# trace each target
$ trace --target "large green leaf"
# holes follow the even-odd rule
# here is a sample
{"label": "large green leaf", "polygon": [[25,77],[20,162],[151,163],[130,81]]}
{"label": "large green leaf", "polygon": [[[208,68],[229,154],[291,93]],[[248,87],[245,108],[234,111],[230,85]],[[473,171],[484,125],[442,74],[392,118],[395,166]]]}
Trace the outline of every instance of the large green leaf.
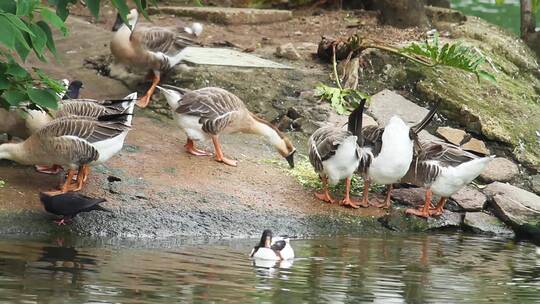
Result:
{"label": "large green leaf", "polygon": [[55,57],[57,56],[57,52],[52,32],[49,26],[46,22],[42,21],[39,21],[35,24],[37,25],[41,28],[46,35],[47,39],[46,41],[46,45],[49,50]]}
{"label": "large green leaf", "polygon": [[21,18],[12,14],[6,13],[2,13],[2,15],[8,19],[12,25],[13,25],[20,30],[25,32],[32,36],[33,34],[31,30],[30,29]]}
{"label": "large green leaf", "polygon": [[28,16],[33,10],[38,3],[39,5],[39,1],[35,0],[22,0],[24,1],[19,0],[16,4],[16,15],[20,17]]}
{"label": "large green leaf", "polygon": [[96,20],[99,19],[100,1],[101,0],[87,0],[87,2],[86,2],[89,9],[92,14],[96,19]]}
{"label": "large green leaf", "polygon": [[146,19],[149,19],[148,13],[146,11],[146,1],[144,0],[132,0],[134,1],[139,12],[141,12]]}
{"label": "large green leaf", "polygon": [[15,106],[20,105],[18,104],[22,102],[28,100],[28,95],[24,92],[23,92],[16,90],[8,90],[4,92],[2,96],[10,105]]}
{"label": "large green leaf", "polygon": [[28,88],[27,93],[31,101],[38,105],[42,106],[49,109],[57,109],[58,104],[57,102],[57,98],[55,94],[49,90],[44,89]]}
{"label": "large green leaf", "polygon": [[16,14],[17,6],[15,1],[13,0],[0,0],[0,11],[6,12],[7,13]]}
{"label": "large green leaf", "polygon": [[31,38],[32,46],[34,50],[38,55],[42,55],[46,45],[48,39],[47,35],[39,25],[35,24],[30,24],[31,28],[34,34],[34,37],[29,37]]}
{"label": "large green leaf", "polygon": [[16,31],[6,17],[2,15],[0,15],[0,43],[5,45],[7,47],[12,49],[14,48],[15,38],[14,31]]}
{"label": "large green leaf", "polygon": [[10,85],[10,83],[6,75],[4,74],[0,74],[0,90],[4,90],[8,88]]}
{"label": "large green leaf", "polygon": [[19,55],[23,62],[25,61],[31,51],[30,46],[29,48],[29,43],[31,43],[30,36],[26,33],[20,33],[25,42],[24,44],[19,38],[15,42],[15,49]]}
{"label": "large green leaf", "polygon": [[20,80],[21,79],[28,78],[26,77],[30,76],[28,72],[22,67],[18,64],[14,62],[13,62],[9,64],[5,72],[7,74],[14,76],[15,78]]}
{"label": "large green leaf", "polygon": [[117,8],[118,12],[119,12],[122,19],[125,24],[128,24],[127,17],[127,16],[129,13],[129,8],[126,3],[125,0],[112,0],[112,2],[113,6]]}
{"label": "large green leaf", "polygon": [[44,21],[61,30],[64,35],[67,35],[68,31],[62,19],[54,12],[45,7],[42,7],[40,11],[42,17]]}

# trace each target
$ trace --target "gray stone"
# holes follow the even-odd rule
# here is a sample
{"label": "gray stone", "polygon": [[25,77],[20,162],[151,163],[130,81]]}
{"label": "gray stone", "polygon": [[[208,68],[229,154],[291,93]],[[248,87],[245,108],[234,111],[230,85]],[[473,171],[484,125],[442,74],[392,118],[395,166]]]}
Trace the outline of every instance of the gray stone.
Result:
{"label": "gray stone", "polygon": [[506,182],[512,180],[515,176],[519,174],[519,170],[517,165],[511,161],[507,159],[498,157],[494,159],[488,164],[484,170],[480,175],[481,179],[486,182],[492,182],[496,181],[501,182]]}
{"label": "gray stone", "polygon": [[430,133],[426,130],[423,130],[419,132],[418,136],[420,140],[425,141],[439,142],[444,142],[444,140]]}
{"label": "gray stone", "polygon": [[488,196],[495,215],[515,229],[530,231],[536,229],[537,233],[540,228],[540,197],[532,193],[506,183],[495,182],[484,188],[484,193]]}
{"label": "gray stone", "polygon": [[368,111],[380,125],[386,125],[392,116],[397,115],[409,125],[413,125],[421,121],[429,111],[422,107],[417,105],[391,90],[386,89],[372,96],[372,100]]}
{"label": "gray stone", "polygon": [[424,203],[425,195],[425,189],[421,188],[400,188],[392,190],[391,197],[394,200],[400,203],[405,205],[414,207],[422,205]]}
{"label": "gray stone", "polygon": [[514,236],[514,232],[500,220],[496,217],[486,213],[480,212],[466,212],[463,222],[464,226],[469,228],[478,233]]}
{"label": "gray stone", "polygon": [[256,9],[246,8],[205,7],[195,7],[161,6],[158,8],[151,7],[147,10],[152,14],[158,13],[165,14],[170,14],[178,16],[191,17],[195,19],[222,24],[261,24],[279,22],[290,20],[292,17],[292,12],[285,10]]}
{"label": "gray stone", "polygon": [[442,215],[437,217],[431,217],[427,219],[428,229],[431,230],[444,228],[451,227],[461,227],[463,219],[463,214],[446,210],[444,210]]}
{"label": "gray stone", "polygon": [[454,200],[461,209],[465,211],[478,211],[482,210],[488,198],[481,192],[475,188],[471,186],[466,186],[451,196],[451,199]]}
{"label": "gray stone", "polygon": [[530,186],[534,193],[539,194],[540,196],[540,174],[535,174],[537,175],[532,176],[530,182]]}
{"label": "gray stone", "polygon": [[284,58],[291,60],[298,60],[302,58],[302,57],[298,52],[292,43],[287,43],[277,47],[276,50],[275,54],[277,57]]}
{"label": "gray stone", "polygon": [[465,137],[467,134],[466,132],[462,130],[449,127],[438,127],[436,131],[438,135],[442,136],[445,140],[455,145],[460,145],[462,141]]}
{"label": "gray stone", "polygon": [[268,60],[260,58],[254,55],[240,52],[231,49],[223,48],[212,48],[188,47],[184,49],[185,56],[183,60],[194,64],[207,65],[233,66],[238,67],[257,67],[268,68],[291,69],[291,67]]}

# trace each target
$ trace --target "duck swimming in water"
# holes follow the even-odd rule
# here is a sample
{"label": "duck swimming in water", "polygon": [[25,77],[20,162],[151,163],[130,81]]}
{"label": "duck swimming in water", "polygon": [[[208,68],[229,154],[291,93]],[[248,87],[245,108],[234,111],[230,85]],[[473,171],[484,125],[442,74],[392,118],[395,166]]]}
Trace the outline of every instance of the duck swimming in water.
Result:
{"label": "duck swimming in water", "polygon": [[269,260],[288,260],[294,258],[294,251],[287,236],[273,237],[272,231],[268,229],[264,230],[259,243],[251,250],[250,256],[256,259]]}

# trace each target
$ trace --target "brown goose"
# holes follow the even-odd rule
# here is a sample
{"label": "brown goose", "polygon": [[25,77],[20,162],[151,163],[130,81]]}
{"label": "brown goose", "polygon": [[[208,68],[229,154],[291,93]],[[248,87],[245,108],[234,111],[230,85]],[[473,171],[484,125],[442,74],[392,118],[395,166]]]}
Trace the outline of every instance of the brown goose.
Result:
{"label": "brown goose", "polygon": [[[129,25],[123,24],[114,35],[110,44],[111,52],[118,62],[131,67],[148,70],[149,74],[152,78],[152,84],[146,93],[140,100],[138,105],[143,108],[147,106],[152,95],[161,77],[161,71],[169,70],[180,62],[184,56],[183,49],[187,46],[195,44],[193,40],[179,34],[178,30],[154,26],[149,27],[138,24],[138,13],[136,9],[132,9],[127,16]],[[190,29],[191,36],[198,36],[202,31],[202,25],[198,24],[194,24]]]}
{"label": "brown goose", "polygon": [[[61,185],[59,191],[51,191],[50,194],[61,193],[80,190],[86,180],[89,170],[88,165],[94,163],[101,163],[108,160],[122,148],[124,140],[131,126],[131,113],[114,115],[106,115],[96,118],[71,116],[55,119],[37,132],[33,134],[22,143],[7,143],[0,146],[0,159],[8,159],[23,164],[34,164],[59,165],[69,168],[65,182]],[[76,183],[72,185],[72,180],[75,175],[77,167],[79,168]]]}
{"label": "brown goose", "polygon": [[375,206],[382,208],[389,208],[391,204],[391,192],[393,188],[393,184],[398,182],[407,172],[413,157],[413,146],[419,132],[431,121],[437,110],[436,105],[423,119],[420,123],[411,128],[405,124],[403,120],[397,116],[393,116],[385,127],[369,126],[362,129],[363,147],[369,151],[373,156],[372,160],[366,167],[362,169],[364,180],[364,191],[361,205],[365,206],[369,204],[368,197],[370,182],[387,185],[387,193],[384,202]]}
{"label": "brown goose", "polygon": [[237,166],[237,161],[226,158],[223,154],[219,140],[219,135],[239,132],[244,133],[258,134],[264,136],[288,162],[290,166],[294,167],[293,157],[296,150],[288,138],[273,125],[250,112],[239,97],[221,88],[209,87],[191,91],[185,90],[171,86],[166,88],[158,87],[169,103],[178,124],[186,134],[188,138],[185,147],[188,153],[198,156],[211,155],[207,152],[197,149],[194,142],[211,139],[214,145],[216,161],[232,166]]}
{"label": "brown goose", "polygon": [[357,203],[350,199],[349,193],[352,175],[360,167],[368,167],[364,165],[370,162],[372,156],[358,144],[361,142],[362,118],[364,107],[366,101],[364,98],[360,103],[359,107],[351,113],[349,117],[348,130],[333,126],[322,127],[316,130],[309,139],[308,143],[309,147],[309,159],[316,172],[319,174],[323,184],[323,193],[316,193],[315,196],[321,200],[330,203],[335,203],[328,191],[328,184],[334,185],[345,178],[346,184],[345,195],[340,205],[358,208]]}
{"label": "brown goose", "polygon": [[[420,210],[416,209],[407,209],[405,213],[424,217],[428,217],[432,215],[441,215],[445,204],[448,198],[477,177],[484,169],[494,156],[484,157],[479,157],[471,153],[465,151],[459,147],[454,145],[441,142],[431,142],[427,141],[421,143],[407,173],[401,181],[426,188],[425,201],[424,206]],[[430,209],[432,193],[441,197],[441,198],[435,209]]]}

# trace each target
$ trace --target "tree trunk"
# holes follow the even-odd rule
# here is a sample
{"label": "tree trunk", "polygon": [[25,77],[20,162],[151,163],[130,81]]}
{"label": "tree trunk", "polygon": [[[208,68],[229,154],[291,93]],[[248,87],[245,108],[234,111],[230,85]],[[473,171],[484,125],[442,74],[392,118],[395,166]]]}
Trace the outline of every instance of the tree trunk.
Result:
{"label": "tree trunk", "polygon": [[520,25],[521,36],[523,40],[528,41],[529,35],[535,32],[536,23],[535,14],[533,10],[532,4],[532,0],[520,0],[521,6],[521,27]]}
{"label": "tree trunk", "polygon": [[375,0],[374,3],[375,8],[381,12],[381,23],[387,24],[403,28],[413,26],[428,26],[428,20],[425,11],[425,0]]}

